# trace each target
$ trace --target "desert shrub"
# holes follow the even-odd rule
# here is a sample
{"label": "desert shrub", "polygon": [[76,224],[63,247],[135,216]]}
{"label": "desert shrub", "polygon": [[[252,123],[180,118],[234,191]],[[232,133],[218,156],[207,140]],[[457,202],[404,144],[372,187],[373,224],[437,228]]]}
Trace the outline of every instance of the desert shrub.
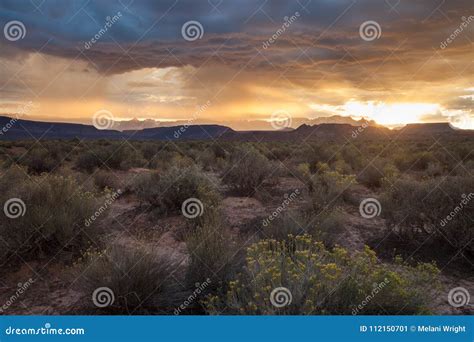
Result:
{"label": "desert shrub", "polygon": [[[102,252],[87,252],[81,261],[79,269],[81,290],[87,294],[88,307],[97,313],[112,314],[149,314],[153,313],[166,314],[172,313],[175,307],[179,305],[185,297],[184,289],[179,286],[173,275],[178,266],[163,255],[156,255],[140,248],[113,246]],[[112,291],[114,300],[101,299],[111,305],[101,308],[96,307],[91,299],[95,290],[104,287],[108,288]],[[104,303],[96,296],[98,303]]]}
{"label": "desert shrub", "polygon": [[134,149],[128,145],[123,143],[114,143],[114,144],[102,147],[92,146],[92,148],[86,150],[79,155],[76,161],[75,165],[78,169],[91,172],[96,168],[105,168],[107,167],[111,169],[126,170],[132,167],[140,167],[145,165],[146,161],[144,160],[140,150]]}
{"label": "desert shrub", "polygon": [[357,148],[350,144],[349,144],[342,149],[341,153],[344,160],[350,165],[353,170],[359,170],[363,168],[365,163],[365,162],[361,153]]}
{"label": "desert shrub", "polygon": [[347,195],[349,189],[352,184],[354,184],[355,180],[353,176],[346,176],[342,175],[336,171],[328,171],[314,175],[313,174],[312,180],[313,180],[311,197],[312,201],[313,209],[316,213],[320,213],[322,211],[329,210],[335,207],[341,203]]}
{"label": "desert shrub", "polygon": [[266,218],[258,222],[262,238],[282,241],[295,236],[308,234],[314,237],[316,240],[321,241],[327,246],[334,246],[339,238],[344,233],[344,221],[342,217],[343,212],[336,208],[331,211],[327,211],[317,214],[310,208],[304,208],[301,210],[289,210],[282,213],[272,220]]}
{"label": "desert shrub", "polygon": [[61,251],[73,254],[77,253],[83,248],[87,247],[94,235],[96,221],[87,225],[85,220],[91,217],[100,206],[99,201],[90,193],[83,190],[73,178],[58,176],[46,175],[29,180],[16,184],[0,194],[1,204],[12,198],[21,199],[24,203],[23,215],[16,218],[10,218],[5,215],[0,215],[0,236],[6,243],[7,248],[5,257],[14,253],[24,259],[46,255],[55,255]]}
{"label": "desert shrub", "polygon": [[272,175],[272,165],[266,157],[254,148],[249,146],[250,147],[244,149],[240,148],[235,150],[232,154],[228,166],[224,172],[223,178],[223,182],[229,185],[233,190],[242,195],[253,195],[259,186]]}
{"label": "desert shrub", "polygon": [[0,197],[8,198],[6,195],[2,197],[2,194],[5,194],[10,191],[19,184],[24,183],[28,178],[27,174],[27,170],[23,167],[17,166],[18,165],[13,165],[5,170],[1,170],[0,183]]}
{"label": "desert shrub", "polygon": [[27,167],[29,172],[35,173],[39,174],[40,173],[53,171],[60,163],[59,155],[51,153],[46,149],[42,147],[37,147],[30,150],[16,162]]}
{"label": "desert shrub", "polygon": [[270,221],[267,217],[261,223],[262,228],[261,233],[264,238],[274,239],[279,241],[287,239],[289,235],[295,236],[304,234],[308,232],[309,228],[308,224],[310,223],[306,216],[302,213],[297,211],[288,211],[282,213],[273,220]]}
{"label": "desert shrub", "polygon": [[84,151],[78,156],[76,160],[75,165],[79,170],[82,170],[91,173],[94,169],[102,166],[102,162],[99,156],[95,153],[98,153],[98,151]]}
{"label": "desert shrub", "polygon": [[273,147],[271,150],[270,158],[278,160],[283,161],[287,159],[291,156],[292,156],[293,152],[292,148],[288,146],[276,146],[278,147]]}
{"label": "desert shrub", "polygon": [[342,174],[343,174],[347,175],[352,173],[352,169],[351,166],[342,159],[337,159],[333,164],[332,166],[334,170]]}
{"label": "desert shrub", "polygon": [[400,176],[400,172],[398,168],[392,163],[391,162],[387,162],[384,167],[383,170],[383,174],[384,176],[381,183],[382,183],[382,188],[386,183],[390,184],[393,183],[397,180],[398,180]]}
{"label": "desert shrub", "polygon": [[100,190],[104,190],[106,188],[113,189],[117,189],[119,186],[119,179],[113,173],[113,172],[103,170],[99,170],[94,173],[94,183]]}
{"label": "desert shrub", "polygon": [[146,160],[151,160],[160,150],[161,147],[158,143],[144,142],[141,147],[141,151],[143,156]]}
{"label": "desert shrub", "polygon": [[431,177],[441,176],[444,173],[443,168],[440,163],[436,162],[430,162],[426,170],[426,174]]}
{"label": "desert shrub", "polygon": [[209,149],[205,149],[207,150],[201,151],[198,155],[197,153],[196,159],[197,163],[205,170],[210,171],[214,169],[216,165],[216,158],[213,151]]}
{"label": "desert shrub", "polygon": [[313,182],[312,175],[310,169],[310,165],[307,163],[301,163],[296,166],[296,167],[292,172],[295,176],[307,186],[309,192],[313,192]]}
{"label": "desert shrub", "polygon": [[338,240],[344,232],[344,227],[343,212],[337,208],[332,211],[318,216],[311,219],[310,232],[313,237],[318,241],[322,241],[325,246],[335,246]]}
{"label": "desert shrub", "polygon": [[143,166],[146,162],[143,157],[140,151],[131,147],[129,144],[120,142],[121,143],[116,143],[106,148],[102,148],[97,150],[99,157],[104,164],[108,167],[112,169],[119,169],[126,170],[132,167],[138,167]]}
{"label": "desert shrub", "polygon": [[223,225],[219,215],[207,215],[204,223],[191,232],[186,238],[186,243],[190,258],[189,264],[186,275],[186,282],[189,288],[193,288],[195,283],[201,283],[207,279],[211,280],[210,281],[205,293],[222,293],[225,291],[228,281],[235,277],[237,272],[241,266],[241,257],[239,253],[236,244],[232,242],[230,234]]}
{"label": "desert shrub", "polygon": [[376,159],[364,168],[358,174],[356,179],[359,183],[364,185],[370,188],[376,188],[381,186],[383,177],[384,177],[384,172],[383,172],[385,164],[382,160]]}
{"label": "desert shrub", "polygon": [[202,202],[204,213],[214,210],[218,206],[219,195],[215,185],[216,180],[211,181],[209,176],[204,175],[200,169],[194,165],[182,168],[175,165],[162,173],[155,172],[142,174],[136,177],[133,182],[132,189],[140,200],[148,203],[161,212],[167,214],[180,211],[184,201],[191,198],[195,198]]}
{"label": "desert shrub", "polygon": [[[469,177],[447,177],[442,180],[436,179],[431,179],[424,181],[416,181],[409,179],[400,179],[386,192],[382,202],[382,212],[391,226],[396,226],[399,235],[406,244],[423,243],[425,247],[435,244],[445,248],[451,246],[457,250],[464,249],[470,253],[474,253],[474,227],[472,223],[472,215],[474,208],[474,178]],[[424,241],[429,237],[429,241]]]}
{"label": "desert shrub", "polygon": [[[345,249],[337,248],[328,251],[322,243],[313,241],[307,234],[280,242],[273,240],[263,240],[247,249],[246,265],[243,272],[233,281],[229,282],[229,289],[225,296],[210,296],[206,303],[207,311],[212,314],[253,314],[262,315],[285,314],[289,315],[314,314],[416,314],[428,313],[427,305],[431,300],[430,292],[426,288],[426,284],[435,285],[438,269],[431,264],[419,264],[414,268],[400,262],[395,266],[388,266],[378,261],[374,252],[367,247],[364,251],[351,255]],[[286,296],[281,290],[281,286],[287,289]],[[279,307],[272,304],[272,300],[278,304],[284,304]],[[274,290],[280,295],[271,295]]]}
{"label": "desert shrub", "polygon": [[406,171],[410,170],[415,171],[423,171],[427,169],[430,162],[434,162],[436,160],[431,152],[419,151],[410,151],[405,150],[397,152],[394,156],[394,162],[397,167],[402,171]]}

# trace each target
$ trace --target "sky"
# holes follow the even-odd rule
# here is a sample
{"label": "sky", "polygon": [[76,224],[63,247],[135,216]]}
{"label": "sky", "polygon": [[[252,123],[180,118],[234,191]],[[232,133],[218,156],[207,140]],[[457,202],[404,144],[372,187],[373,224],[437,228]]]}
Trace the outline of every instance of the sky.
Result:
{"label": "sky", "polygon": [[238,129],[244,127],[243,122],[255,120],[284,120],[290,126],[301,118],[315,118],[336,115],[368,118],[389,127],[421,122],[448,122],[457,127],[474,129],[474,0],[273,0],[197,0],[193,1],[173,0],[1,0],[0,5],[0,88],[0,113],[18,113],[27,119],[91,123],[97,113],[106,113],[115,120],[154,119],[162,121],[195,120],[223,123]]}

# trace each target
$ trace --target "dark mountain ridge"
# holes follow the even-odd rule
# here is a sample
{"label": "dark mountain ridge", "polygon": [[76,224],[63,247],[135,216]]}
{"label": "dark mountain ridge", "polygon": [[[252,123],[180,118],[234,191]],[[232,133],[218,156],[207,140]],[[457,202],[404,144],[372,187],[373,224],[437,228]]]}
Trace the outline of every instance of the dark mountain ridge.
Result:
{"label": "dark mountain ridge", "polygon": [[204,140],[213,139],[243,141],[287,141],[318,140],[371,139],[388,137],[413,138],[436,136],[463,136],[474,137],[474,130],[460,130],[454,129],[447,123],[410,124],[398,130],[393,130],[380,126],[354,126],[350,124],[340,124],[336,123],[313,125],[304,124],[293,130],[277,131],[236,131],[228,127],[219,125],[186,125],[170,127],[161,127],[122,131],[110,130],[101,130],[89,125],[69,123],[52,123],[18,119],[0,116],[0,140],[60,139],[121,139],[144,140]]}

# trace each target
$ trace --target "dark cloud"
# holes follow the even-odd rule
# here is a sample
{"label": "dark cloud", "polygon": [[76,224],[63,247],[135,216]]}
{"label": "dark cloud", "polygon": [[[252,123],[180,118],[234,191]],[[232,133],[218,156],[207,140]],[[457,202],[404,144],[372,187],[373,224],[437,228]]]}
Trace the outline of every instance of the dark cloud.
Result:
{"label": "dark cloud", "polygon": [[[473,46],[474,21],[445,48],[439,47],[462,23],[464,19],[474,15],[474,2],[470,0],[307,0],[291,1],[241,0],[237,1],[131,0],[68,1],[64,0],[34,1],[3,0],[0,4],[0,27],[13,20],[24,22],[27,32],[25,38],[14,42],[0,38],[0,59],[21,62],[34,52],[80,63],[81,72],[108,77],[147,68],[162,68],[192,66],[198,70],[186,80],[186,87],[192,89],[209,88],[201,92],[213,93],[213,83],[225,84],[232,81],[239,91],[239,96],[255,97],[245,84],[251,82],[268,83],[279,91],[288,93],[287,89],[297,88],[294,96],[300,101],[310,101],[338,105],[348,100],[346,91],[358,89],[352,96],[362,101],[380,100],[393,101],[402,97],[419,101],[436,99],[452,109],[472,110],[472,99],[461,98],[462,91],[446,90],[447,84],[456,84],[460,87],[465,87],[474,71],[472,54]],[[23,81],[11,75],[6,64],[0,64],[0,73],[6,76],[0,88],[9,98],[18,97],[30,90],[21,88]],[[190,42],[182,38],[181,25],[190,20],[200,21],[204,29],[203,38]],[[380,40],[366,41],[359,36],[359,28],[362,23],[370,20],[376,21],[382,29]],[[125,84],[132,89],[153,88],[155,83],[143,80],[133,80]],[[285,20],[298,12],[298,16],[284,32],[279,33]],[[104,31],[104,24],[119,13],[119,18]],[[231,98],[232,94],[223,93],[221,99]],[[344,94],[333,92],[337,88],[346,90]],[[79,71],[74,71],[76,77],[80,78]],[[275,34],[274,42],[268,43]]]}

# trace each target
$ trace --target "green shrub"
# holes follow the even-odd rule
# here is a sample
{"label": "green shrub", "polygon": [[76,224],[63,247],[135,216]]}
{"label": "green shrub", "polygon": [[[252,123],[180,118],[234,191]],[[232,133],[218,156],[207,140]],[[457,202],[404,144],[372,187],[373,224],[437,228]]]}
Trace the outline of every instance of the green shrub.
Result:
{"label": "green shrub", "polygon": [[228,166],[224,172],[223,178],[223,182],[229,186],[240,195],[253,195],[259,186],[272,175],[272,165],[267,158],[253,147],[249,147],[244,149],[236,149],[232,154]]}
{"label": "green shrub", "polygon": [[34,179],[28,179],[21,183],[18,183],[0,194],[1,204],[12,198],[19,198],[25,203],[24,217],[10,218],[5,215],[0,215],[0,236],[6,243],[7,249],[3,255],[7,257],[14,254],[24,259],[46,255],[55,255],[61,251],[76,254],[83,248],[87,247],[94,235],[96,221],[86,225],[86,219],[90,218],[100,207],[100,201],[90,193],[83,190],[73,178],[58,176],[45,175]]}
{"label": "green shrub", "polygon": [[83,151],[77,158],[75,165],[79,170],[82,170],[90,173],[96,168],[98,168],[102,166],[102,162],[99,156],[95,153],[100,153],[97,151]]}
{"label": "green shrub", "polygon": [[[396,226],[398,235],[406,244],[411,243],[422,242],[425,248],[435,245],[445,248],[450,246],[457,250],[464,250],[469,253],[474,253],[474,227],[472,223],[472,214],[474,210],[474,178],[469,177],[447,177],[442,179],[431,179],[424,181],[416,181],[408,179],[399,179],[394,186],[387,191],[382,202],[382,212],[390,226]],[[428,241],[424,241],[429,237],[432,237]]]}
{"label": "green shrub", "polygon": [[384,176],[384,171],[383,173],[385,163],[381,159],[376,159],[364,168],[361,171],[357,176],[357,181],[362,184],[370,188],[379,188],[382,184],[382,180]]}
{"label": "green shrub", "polygon": [[330,210],[340,204],[346,197],[351,185],[355,183],[355,180],[353,176],[348,176],[342,175],[336,171],[327,171],[312,176],[312,191],[311,195],[312,199],[313,210],[318,214],[324,211]]}
{"label": "green shrub", "polygon": [[103,190],[107,188],[111,189],[115,189],[119,188],[119,180],[116,175],[112,172],[103,170],[99,170],[95,172],[94,177],[94,184],[101,190]]}
{"label": "green shrub", "polygon": [[[155,255],[142,249],[119,246],[114,246],[103,252],[97,253],[88,252],[84,256],[79,270],[81,290],[87,295],[88,307],[97,313],[112,314],[149,314],[154,313],[169,314],[185,299],[185,293],[172,274],[177,271],[177,265],[164,256]],[[101,305],[111,304],[102,308],[97,307],[92,299],[94,291],[102,287],[108,288],[112,291],[114,300],[108,298],[102,302],[98,300]]]}
{"label": "green shrub", "polygon": [[[291,238],[285,241],[263,240],[247,249],[246,267],[239,277],[229,283],[229,289],[225,296],[210,296],[205,305],[210,314],[248,314],[265,315],[282,314],[293,315],[326,314],[422,314],[428,312],[427,306],[431,299],[430,293],[427,289],[426,284],[433,288],[438,270],[431,264],[420,264],[415,268],[399,262],[394,268],[378,262],[374,252],[367,247],[364,251],[351,255],[345,249],[335,248],[331,251],[326,249],[322,243],[315,242],[307,235]],[[287,296],[272,296],[272,291],[282,287],[288,288]],[[278,304],[287,304],[280,307],[273,305],[271,298]],[[381,290],[374,294],[375,287]]]}
{"label": "green shrub", "polygon": [[269,218],[265,218],[262,222],[262,237],[269,239],[274,239],[280,241],[287,239],[289,235],[297,236],[298,235],[302,235],[308,233],[309,227],[308,228],[309,221],[302,213],[295,211],[288,211],[282,213],[274,219],[270,221]]}
{"label": "green shrub", "polygon": [[237,271],[241,265],[241,260],[237,247],[232,241],[232,237],[222,224],[220,215],[207,215],[205,222],[190,233],[186,238],[186,243],[190,259],[188,269],[186,275],[186,282],[189,288],[193,287],[195,283],[201,283],[205,280],[210,279],[210,283],[207,292],[216,293],[223,293],[229,280],[236,276]]}
{"label": "green shrub", "polygon": [[344,232],[344,228],[343,211],[336,209],[328,213],[312,218],[312,225],[310,228],[310,233],[316,240],[321,241],[327,246],[332,246],[336,245],[339,239]]}
{"label": "green shrub", "polygon": [[116,143],[102,147],[98,147],[94,145],[91,146],[80,154],[77,159],[75,164],[78,169],[86,171],[90,173],[96,168],[107,168],[121,170],[127,170],[132,167],[139,167],[144,166],[146,162],[143,157],[140,150],[135,149],[126,143],[120,142],[121,143]]}
{"label": "green shrub", "polygon": [[175,213],[181,210],[184,201],[190,198],[195,198],[203,203],[204,213],[214,210],[217,206],[219,201],[219,195],[215,184],[216,180],[211,181],[209,176],[204,175],[197,166],[193,165],[184,168],[176,166],[171,167],[163,173],[145,173],[137,176],[132,185],[132,189],[140,200],[148,203],[161,212],[166,214]]}
{"label": "green shrub", "polygon": [[313,190],[313,181],[309,163],[300,163],[302,164],[298,164],[295,170],[293,170],[293,174],[301,181],[307,186],[309,192],[311,193]]}
{"label": "green shrub", "polygon": [[18,160],[18,163],[27,167],[30,172],[39,174],[40,173],[53,171],[56,167],[58,167],[61,161],[59,155],[52,154],[51,152],[46,149],[42,147],[35,147],[27,152],[27,153]]}

